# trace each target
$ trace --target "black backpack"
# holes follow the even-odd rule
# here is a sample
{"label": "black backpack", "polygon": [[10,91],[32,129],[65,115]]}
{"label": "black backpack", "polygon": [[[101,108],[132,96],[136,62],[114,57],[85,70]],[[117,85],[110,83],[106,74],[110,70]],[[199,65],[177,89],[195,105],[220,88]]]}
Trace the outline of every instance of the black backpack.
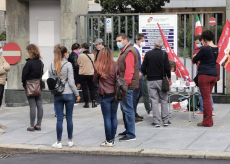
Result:
{"label": "black backpack", "polygon": [[125,79],[118,76],[116,71],[116,75],[115,90],[115,100],[118,104],[118,102],[124,100],[126,98],[128,90],[128,87]]}
{"label": "black backpack", "polygon": [[[66,82],[68,81],[68,78],[66,78],[65,83],[62,83],[61,79],[56,73],[56,71],[53,71],[52,66],[51,64],[51,69],[53,74],[47,79],[47,83],[48,87],[52,94],[57,95],[61,94],[64,91]],[[61,68],[62,69],[65,64],[69,62],[67,62],[63,64]]]}

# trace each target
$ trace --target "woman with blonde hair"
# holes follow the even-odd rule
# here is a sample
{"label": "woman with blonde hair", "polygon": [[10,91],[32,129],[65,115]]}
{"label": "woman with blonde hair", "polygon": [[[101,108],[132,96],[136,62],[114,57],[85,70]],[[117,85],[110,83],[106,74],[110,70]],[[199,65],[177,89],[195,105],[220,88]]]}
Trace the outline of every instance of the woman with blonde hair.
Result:
{"label": "woman with blonde hair", "polygon": [[117,63],[113,60],[113,54],[111,50],[109,48],[105,47],[106,48],[101,49],[99,53],[98,58],[95,64],[95,70],[94,79],[93,79],[95,84],[99,84],[98,93],[100,97],[99,100],[101,104],[101,108],[104,120],[104,124],[106,140],[100,144],[100,146],[107,147],[113,147],[115,144],[115,136],[117,129],[118,122],[117,121],[117,113],[118,103],[115,103],[114,97],[115,95],[115,88],[116,76],[120,74]]}
{"label": "woman with blonde hair", "polygon": [[[43,74],[43,67],[44,65],[41,59],[39,48],[35,45],[33,44],[31,44],[26,47],[28,59],[25,60],[27,61],[23,69],[22,76],[22,81],[24,89],[26,90],[26,81],[31,80],[39,79],[42,79],[41,78]],[[28,101],[30,106],[30,127],[27,128],[27,131],[33,132],[36,130],[40,131],[41,129],[41,124],[43,116],[42,96],[27,96]],[[37,123],[35,126],[36,108],[37,106]],[[42,81],[40,80],[40,87],[42,90]]]}
{"label": "woman with blonde hair", "polygon": [[58,45],[56,45],[54,51],[54,61],[51,65],[49,69],[49,76],[54,75],[56,75],[60,77],[61,81],[65,86],[64,90],[62,93],[54,95],[54,105],[56,110],[57,118],[56,130],[57,134],[57,142],[55,142],[52,146],[52,147],[57,148],[62,148],[62,143],[61,143],[63,127],[62,128],[63,120],[63,114],[64,106],[65,104],[66,112],[67,129],[68,135],[68,139],[67,143],[69,147],[75,146],[74,145],[74,143],[72,139],[73,137],[73,126],[72,117],[75,99],[76,99],[76,103],[80,101],[80,98],[79,93],[75,84],[74,77],[73,68],[71,63],[67,61],[68,53],[68,51],[66,47]]}

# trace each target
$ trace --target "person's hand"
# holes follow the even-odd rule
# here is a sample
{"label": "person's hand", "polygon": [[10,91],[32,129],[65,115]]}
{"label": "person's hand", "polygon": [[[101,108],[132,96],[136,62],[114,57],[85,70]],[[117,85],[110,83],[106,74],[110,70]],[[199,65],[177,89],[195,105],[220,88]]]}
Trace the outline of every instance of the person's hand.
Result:
{"label": "person's hand", "polygon": [[140,71],[139,74],[139,80],[142,76],[142,73]]}
{"label": "person's hand", "polygon": [[201,62],[202,61],[198,61],[197,64],[199,65]]}
{"label": "person's hand", "polygon": [[169,80],[169,86],[173,85],[172,84],[172,80],[170,78]]}
{"label": "person's hand", "polygon": [[145,75],[146,81],[147,79],[147,75]]}
{"label": "person's hand", "polygon": [[79,95],[77,98],[76,96],[76,102],[79,102],[81,98]]}
{"label": "person's hand", "polygon": [[193,57],[194,58],[197,54],[194,54]]}

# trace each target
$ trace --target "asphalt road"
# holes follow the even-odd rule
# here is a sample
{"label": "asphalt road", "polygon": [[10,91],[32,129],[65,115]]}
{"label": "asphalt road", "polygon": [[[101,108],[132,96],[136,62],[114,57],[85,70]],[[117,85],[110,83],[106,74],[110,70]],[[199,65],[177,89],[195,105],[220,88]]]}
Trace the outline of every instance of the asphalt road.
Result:
{"label": "asphalt road", "polygon": [[146,157],[130,156],[108,156],[92,155],[70,154],[24,154],[22,155],[13,155],[6,159],[0,159],[0,164],[103,164],[136,164],[189,164],[229,164],[230,162],[230,161],[226,160],[218,160],[196,159],[189,159],[167,158]]}

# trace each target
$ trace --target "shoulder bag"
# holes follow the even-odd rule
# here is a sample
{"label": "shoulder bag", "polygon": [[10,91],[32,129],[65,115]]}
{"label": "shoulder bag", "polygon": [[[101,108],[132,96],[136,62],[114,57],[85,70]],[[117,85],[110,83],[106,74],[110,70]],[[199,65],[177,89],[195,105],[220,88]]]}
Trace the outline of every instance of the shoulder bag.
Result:
{"label": "shoulder bag", "polygon": [[164,51],[162,51],[163,61],[163,74],[162,87],[162,91],[164,92],[168,92],[169,90],[169,82],[167,78],[166,79],[165,74],[164,69],[165,71],[164,64],[164,58],[165,54],[164,56]]}
{"label": "shoulder bag", "polygon": [[92,60],[89,56],[88,53],[84,53],[90,60],[92,64],[94,69],[95,69],[94,66],[94,64]]}
{"label": "shoulder bag", "polygon": [[41,96],[42,92],[41,91],[41,81],[42,71],[44,66],[41,61],[41,70],[40,77],[39,79],[27,80],[26,83],[26,93],[28,97],[35,96]]}

